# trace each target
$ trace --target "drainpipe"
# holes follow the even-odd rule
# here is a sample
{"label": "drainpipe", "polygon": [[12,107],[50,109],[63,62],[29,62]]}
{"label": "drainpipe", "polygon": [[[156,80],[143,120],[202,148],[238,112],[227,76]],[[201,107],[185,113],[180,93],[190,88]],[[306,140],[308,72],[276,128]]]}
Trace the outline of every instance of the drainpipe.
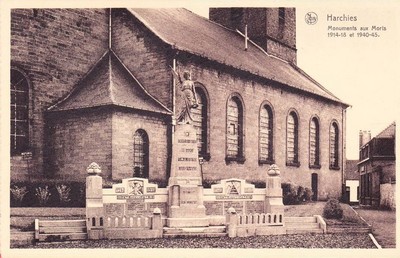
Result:
{"label": "drainpipe", "polygon": [[[173,111],[172,118],[172,143],[174,138],[174,134],[176,123],[176,119],[175,115],[176,111],[176,80],[174,76],[173,75],[172,88],[172,113]],[[173,61],[172,67],[175,72],[176,70],[176,58],[174,58]]]}
{"label": "drainpipe", "polygon": [[342,185],[346,184],[345,183],[345,177],[344,179],[345,170],[345,164],[346,164],[345,160],[346,142],[345,144],[346,130],[345,132],[346,128],[345,124],[346,122],[346,109],[342,109]]}
{"label": "drainpipe", "polygon": [[248,27],[246,23],[245,28],[245,51],[247,51],[248,47],[248,32],[247,27]]}
{"label": "drainpipe", "polygon": [[112,8],[109,8],[109,29],[108,27],[109,31],[109,44],[108,46],[110,50],[112,46],[112,26],[111,28],[112,24],[111,26],[112,22]]}

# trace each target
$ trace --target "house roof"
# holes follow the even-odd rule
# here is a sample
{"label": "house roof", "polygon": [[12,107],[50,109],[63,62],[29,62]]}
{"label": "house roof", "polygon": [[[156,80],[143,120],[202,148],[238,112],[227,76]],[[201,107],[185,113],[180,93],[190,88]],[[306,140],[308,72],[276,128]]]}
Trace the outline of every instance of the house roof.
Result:
{"label": "house roof", "polygon": [[188,10],[179,8],[173,9],[165,8],[167,9],[128,9],[134,16],[163,41],[178,50],[184,51],[260,76],[283,84],[295,89],[307,92],[342,104],[348,106],[295,65],[273,56],[266,53],[263,49],[252,42],[249,43],[247,51],[244,50],[244,36],[239,32],[231,30],[196,14]]}
{"label": "house roof", "polygon": [[376,136],[374,137],[377,138],[393,138],[395,137],[396,125],[394,121],[392,124],[391,124]]}
{"label": "house roof", "polygon": [[358,171],[358,167],[357,165],[359,161],[360,160],[346,160],[346,164],[345,175],[344,174],[345,180],[359,180],[360,175]]}
{"label": "house roof", "polygon": [[149,94],[136,78],[132,75],[117,56],[112,50],[108,50],[92,69],[88,73],[75,87],[68,96],[48,109],[50,111],[61,111],[112,105],[126,107],[138,110],[142,110],[166,114],[172,113],[169,109]]}

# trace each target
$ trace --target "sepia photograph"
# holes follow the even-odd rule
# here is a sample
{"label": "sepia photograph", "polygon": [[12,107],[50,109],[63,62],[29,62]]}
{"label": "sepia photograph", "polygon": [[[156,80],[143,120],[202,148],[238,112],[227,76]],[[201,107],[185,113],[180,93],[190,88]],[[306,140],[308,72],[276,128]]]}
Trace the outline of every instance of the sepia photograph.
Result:
{"label": "sepia photograph", "polygon": [[366,256],[392,257],[397,252],[396,223],[396,151],[396,122],[400,113],[400,97],[398,69],[400,62],[400,5],[392,0],[380,4],[370,1],[346,3],[339,1],[320,3],[313,1],[270,1],[218,2],[182,1],[137,3],[125,1],[89,3],[85,1],[66,3],[60,1],[37,3],[5,1],[1,3],[1,118],[0,229],[0,257],[207,257],[305,257]]}

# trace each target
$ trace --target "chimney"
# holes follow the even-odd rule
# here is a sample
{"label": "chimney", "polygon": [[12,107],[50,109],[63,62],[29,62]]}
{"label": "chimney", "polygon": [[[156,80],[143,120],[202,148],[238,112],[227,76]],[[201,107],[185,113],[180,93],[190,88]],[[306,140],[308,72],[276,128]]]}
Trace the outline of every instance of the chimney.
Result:
{"label": "chimney", "polygon": [[360,148],[371,140],[371,133],[370,131],[360,130],[359,135],[359,146]]}
{"label": "chimney", "polygon": [[273,55],[292,63],[296,63],[297,56],[296,55],[296,15],[295,8],[288,8],[210,8],[209,13],[209,19],[222,25],[223,26],[233,30],[238,30],[245,34],[247,24],[248,26],[247,31],[248,39],[254,42],[265,50],[268,54]]}

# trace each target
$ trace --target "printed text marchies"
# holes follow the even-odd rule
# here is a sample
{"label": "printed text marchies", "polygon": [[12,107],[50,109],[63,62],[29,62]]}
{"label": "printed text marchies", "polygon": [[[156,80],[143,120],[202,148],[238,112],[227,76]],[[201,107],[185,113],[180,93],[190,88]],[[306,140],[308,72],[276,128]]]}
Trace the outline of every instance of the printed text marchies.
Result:
{"label": "printed text marchies", "polygon": [[357,21],[357,16],[352,16],[344,14],[340,16],[336,16],[331,14],[328,14],[327,17],[327,21]]}

